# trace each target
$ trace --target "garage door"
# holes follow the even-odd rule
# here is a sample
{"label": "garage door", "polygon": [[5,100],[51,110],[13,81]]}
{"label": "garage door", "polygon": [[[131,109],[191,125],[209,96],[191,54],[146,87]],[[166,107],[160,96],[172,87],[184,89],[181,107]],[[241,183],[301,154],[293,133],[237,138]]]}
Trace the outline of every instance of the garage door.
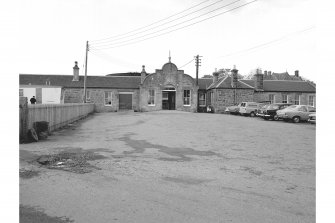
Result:
{"label": "garage door", "polygon": [[132,110],[132,94],[119,94],[119,109],[122,110]]}

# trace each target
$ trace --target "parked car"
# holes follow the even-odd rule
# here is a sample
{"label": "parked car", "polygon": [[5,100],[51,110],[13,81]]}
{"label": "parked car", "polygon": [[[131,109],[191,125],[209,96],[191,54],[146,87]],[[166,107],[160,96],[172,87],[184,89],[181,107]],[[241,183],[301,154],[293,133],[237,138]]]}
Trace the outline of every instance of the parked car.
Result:
{"label": "parked car", "polygon": [[241,115],[253,117],[257,115],[256,114],[259,108],[265,104],[261,104],[256,102],[242,102],[240,107],[239,112]]}
{"label": "parked car", "polygon": [[238,103],[240,104],[236,104],[232,106],[227,107],[226,110],[228,112],[231,114],[237,115],[238,113],[239,115],[239,111],[242,103]]}
{"label": "parked car", "polygon": [[257,110],[256,116],[261,117],[263,117],[264,116],[264,112],[267,108],[269,105],[270,104],[266,104],[264,105]]}
{"label": "parked car", "polygon": [[263,112],[262,118],[264,118],[266,120],[270,120],[270,119],[278,121],[278,117],[276,113],[277,111],[288,107],[289,106],[293,105],[292,104],[284,103],[273,103],[275,104],[271,104],[264,109]]}
{"label": "parked car", "polygon": [[301,121],[306,121],[309,119],[309,115],[314,112],[316,112],[316,110],[314,107],[305,105],[292,105],[282,110],[278,110],[276,113],[279,119],[284,119],[282,120],[287,121],[291,120],[295,123],[299,123]]}
{"label": "parked car", "polygon": [[309,115],[308,123],[309,122],[312,124],[316,124],[316,113],[313,113]]}

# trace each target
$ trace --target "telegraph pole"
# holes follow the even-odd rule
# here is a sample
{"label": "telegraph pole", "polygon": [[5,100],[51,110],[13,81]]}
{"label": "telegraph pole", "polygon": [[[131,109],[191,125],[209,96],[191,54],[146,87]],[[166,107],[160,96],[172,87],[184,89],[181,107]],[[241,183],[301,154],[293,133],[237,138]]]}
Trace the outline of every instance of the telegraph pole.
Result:
{"label": "telegraph pole", "polygon": [[199,66],[201,66],[200,63],[201,63],[201,59],[199,58],[202,57],[198,55],[196,56],[195,57],[195,61],[196,65],[195,63],[196,67],[196,84],[198,87],[198,78]]}
{"label": "telegraph pole", "polygon": [[86,86],[87,70],[87,66],[88,52],[89,48],[88,41],[86,43],[86,52],[85,65],[85,69],[84,84],[84,98],[83,100],[85,104],[86,102]]}

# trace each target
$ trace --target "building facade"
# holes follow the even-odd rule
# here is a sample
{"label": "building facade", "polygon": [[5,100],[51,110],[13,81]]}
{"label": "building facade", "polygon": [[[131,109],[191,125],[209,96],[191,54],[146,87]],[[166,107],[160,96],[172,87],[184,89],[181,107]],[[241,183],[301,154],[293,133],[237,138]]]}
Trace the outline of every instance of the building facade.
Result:
{"label": "building facade", "polygon": [[42,92],[57,91],[54,101],[61,103],[82,103],[85,101],[89,103],[94,103],[96,112],[114,112],[122,110],[131,110],[143,112],[165,110],[176,110],[190,112],[206,112],[209,107],[217,113],[224,112],[227,107],[242,102],[285,102],[295,104],[303,104],[316,106],[316,86],[306,81],[286,80],[264,80],[264,74],[256,73],[253,80],[238,79],[238,71],[236,68],[232,69],[229,75],[219,76],[219,72],[214,72],[212,78],[200,78],[197,85],[197,81],[189,75],[178,69],[178,67],[170,61],[163,65],[161,69],[156,69],[154,73],[147,73],[143,65],[141,73],[131,73],[102,76],[87,76],[86,81],[86,94],[84,97],[84,81],[85,77],[79,75],[79,69],[76,63],[73,69],[73,75],[46,75],[20,74],[20,92],[36,92],[36,95],[38,103],[47,103],[42,94],[37,94],[37,92]]}

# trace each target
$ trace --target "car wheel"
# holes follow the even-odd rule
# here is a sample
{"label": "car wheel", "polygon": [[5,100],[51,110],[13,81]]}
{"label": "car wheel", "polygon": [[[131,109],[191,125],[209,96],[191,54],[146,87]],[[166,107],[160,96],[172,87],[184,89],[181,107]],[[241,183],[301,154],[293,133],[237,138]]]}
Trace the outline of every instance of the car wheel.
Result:
{"label": "car wheel", "polygon": [[279,119],[278,115],[275,115],[273,118],[273,120],[278,121]]}
{"label": "car wheel", "polygon": [[251,112],[250,115],[250,117],[255,117],[255,113],[253,112]]}
{"label": "car wheel", "polygon": [[300,121],[300,117],[298,116],[296,116],[292,118],[292,121],[295,123],[299,123]]}

